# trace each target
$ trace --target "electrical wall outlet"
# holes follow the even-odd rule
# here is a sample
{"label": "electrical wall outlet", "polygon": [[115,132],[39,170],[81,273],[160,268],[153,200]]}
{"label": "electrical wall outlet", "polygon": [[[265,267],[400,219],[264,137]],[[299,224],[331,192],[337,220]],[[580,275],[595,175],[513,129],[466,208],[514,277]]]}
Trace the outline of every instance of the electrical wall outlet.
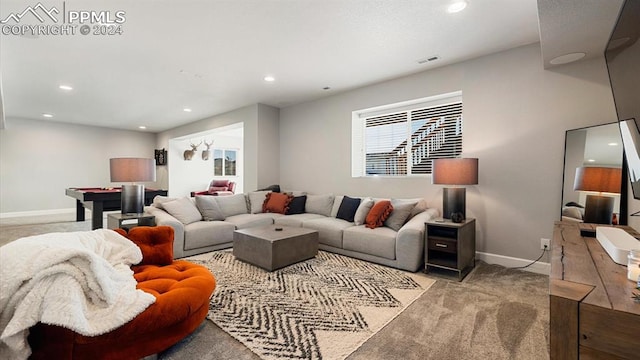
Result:
{"label": "electrical wall outlet", "polygon": [[544,250],[550,250],[550,239],[545,238],[541,238],[541,249]]}

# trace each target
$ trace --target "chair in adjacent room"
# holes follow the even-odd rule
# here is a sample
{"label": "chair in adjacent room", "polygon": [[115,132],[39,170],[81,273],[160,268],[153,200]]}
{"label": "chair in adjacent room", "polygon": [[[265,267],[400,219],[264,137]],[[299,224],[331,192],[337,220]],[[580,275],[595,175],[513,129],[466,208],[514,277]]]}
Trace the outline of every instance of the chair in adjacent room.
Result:
{"label": "chair in adjacent room", "polygon": [[203,191],[195,191],[191,192],[191,196],[193,197],[197,195],[208,195],[217,196],[232,195],[235,193],[235,189],[236,183],[228,180],[219,180],[213,179],[209,185],[208,189]]}

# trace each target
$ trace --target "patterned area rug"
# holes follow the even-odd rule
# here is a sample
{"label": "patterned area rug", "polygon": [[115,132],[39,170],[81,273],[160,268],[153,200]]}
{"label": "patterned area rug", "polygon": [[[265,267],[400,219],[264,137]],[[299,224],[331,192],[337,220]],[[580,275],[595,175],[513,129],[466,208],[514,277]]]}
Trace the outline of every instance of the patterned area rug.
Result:
{"label": "patterned area rug", "polygon": [[236,260],[230,251],[219,251],[187,259],[205,266],[216,276],[218,284],[210,303],[209,319],[246,346],[263,359],[344,359],[399,314],[431,286],[435,281],[419,273],[413,274],[331,253],[320,251],[316,258],[272,272],[268,272],[252,265]]}

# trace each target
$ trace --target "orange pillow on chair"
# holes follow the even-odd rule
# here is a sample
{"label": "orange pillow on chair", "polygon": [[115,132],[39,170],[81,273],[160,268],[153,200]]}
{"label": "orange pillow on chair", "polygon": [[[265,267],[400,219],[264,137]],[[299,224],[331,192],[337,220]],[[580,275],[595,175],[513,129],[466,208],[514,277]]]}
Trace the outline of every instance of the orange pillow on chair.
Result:
{"label": "orange pillow on chair", "polygon": [[365,221],[365,227],[373,229],[382,226],[393,210],[393,206],[389,200],[383,200],[375,203],[367,215]]}
{"label": "orange pillow on chair", "polygon": [[262,209],[263,213],[267,213],[267,212],[284,214],[288,211],[290,202],[292,201],[293,197],[292,195],[274,192],[270,192],[266,194],[265,202],[264,200],[263,205]]}
{"label": "orange pillow on chair", "polygon": [[137,265],[158,265],[162,266],[172,264],[173,262],[173,252],[174,230],[171,226],[156,226],[152,227],[146,226],[138,226],[130,229],[128,233],[123,229],[115,229],[115,231],[124,236],[136,244],[140,248],[143,255],[143,260]]}

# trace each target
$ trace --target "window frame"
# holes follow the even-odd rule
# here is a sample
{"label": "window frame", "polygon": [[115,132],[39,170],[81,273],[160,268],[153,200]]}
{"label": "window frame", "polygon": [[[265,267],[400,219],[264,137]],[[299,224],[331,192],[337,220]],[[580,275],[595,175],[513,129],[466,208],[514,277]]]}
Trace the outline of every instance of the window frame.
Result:
{"label": "window frame", "polygon": [[[462,113],[463,109],[463,102],[462,91],[456,91],[427,97],[358,110],[352,112],[352,152],[351,156],[352,162],[351,177],[371,178],[376,177],[403,178],[412,177],[430,177],[431,173],[412,173],[413,164],[411,151],[407,151],[406,164],[406,174],[393,175],[387,174],[367,174],[366,131],[366,120],[369,118],[403,112],[409,112],[417,110],[459,103],[461,104],[461,115],[462,125],[460,130],[462,137],[464,125]],[[407,116],[407,143],[411,143],[411,116]]]}

